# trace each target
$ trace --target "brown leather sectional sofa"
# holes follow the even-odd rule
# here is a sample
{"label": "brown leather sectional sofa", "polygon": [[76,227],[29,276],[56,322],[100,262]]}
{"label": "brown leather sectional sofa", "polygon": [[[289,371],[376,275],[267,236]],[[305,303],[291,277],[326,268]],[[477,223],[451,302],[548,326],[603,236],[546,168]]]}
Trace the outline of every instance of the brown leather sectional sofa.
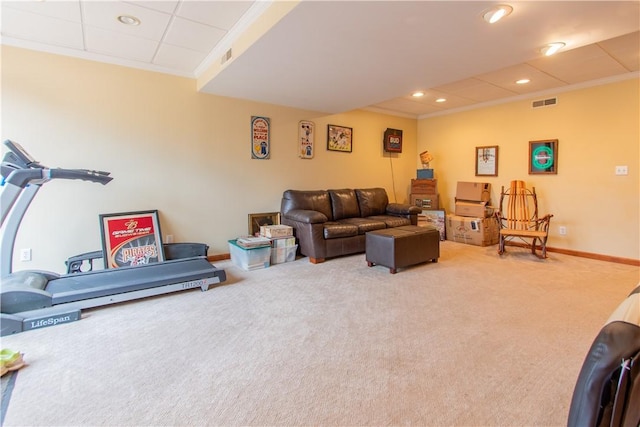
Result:
{"label": "brown leather sectional sofa", "polygon": [[344,255],[365,252],[365,233],[373,230],[417,224],[417,215],[422,211],[418,207],[407,204],[390,203],[385,189],[380,188],[362,189],[314,190],[311,191],[286,190],[281,201],[281,223],[293,227],[301,254],[308,257],[312,263],[319,263],[328,258]]}

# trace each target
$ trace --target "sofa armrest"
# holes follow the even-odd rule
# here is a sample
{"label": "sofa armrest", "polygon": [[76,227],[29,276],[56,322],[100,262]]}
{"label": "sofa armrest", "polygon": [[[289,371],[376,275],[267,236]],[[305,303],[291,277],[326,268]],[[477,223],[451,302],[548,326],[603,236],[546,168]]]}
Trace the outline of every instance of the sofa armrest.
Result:
{"label": "sofa armrest", "polygon": [[319,223],[323,223],[329,221],[326,215],[320,212],[311,210],[298,209],[294,209],[289,211],[283,216],[288,219],[294,221],[311,224]]}
{"label": "sofa armrest", "polygon": [[416,215],[421,213],[423,211],[418,207],[413,205],[407,204],[391,203],[386,206],[386,213],[390,215],[402,216],[409,215]]}

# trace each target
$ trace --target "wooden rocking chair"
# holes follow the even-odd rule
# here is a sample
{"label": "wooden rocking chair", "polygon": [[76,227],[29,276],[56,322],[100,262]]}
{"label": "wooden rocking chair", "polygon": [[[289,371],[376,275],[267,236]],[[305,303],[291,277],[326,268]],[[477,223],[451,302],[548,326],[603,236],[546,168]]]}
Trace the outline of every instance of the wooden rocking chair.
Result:
{"label": "wooden rocking chair", "polygon": [[[500,226],[499,237],[499,247],[498,252],[501,256],[505,251],[506,242],[516,239],[522,240],[525,247],[530,247],[533,254],[542,259],[547,258],[546,249],[550,220],[554,215],[548,214],[541,218],[538,217],[537,195],[533,186],[531,190],[526,188],[524,181],[512,180],[508,191],[502,186],[499,209],[495,214]],[[538,240],[540,244],[541,254],[536,253]]]}

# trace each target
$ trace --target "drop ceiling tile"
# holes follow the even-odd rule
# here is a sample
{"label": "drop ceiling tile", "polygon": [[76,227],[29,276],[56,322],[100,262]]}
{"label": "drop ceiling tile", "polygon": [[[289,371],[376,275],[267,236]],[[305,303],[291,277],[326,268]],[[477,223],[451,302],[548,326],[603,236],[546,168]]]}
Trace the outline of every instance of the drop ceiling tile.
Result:
{"label": "drop ceiling tile", "polygon": [[628,73],[628,71],[601,48],[596,44],[586,46],[563,52],[551,57],[546,57],[528,61],[528,64],[569,84],[574,84],[616,75]]}
{"label": "drop ceiling tile", "polygon": [[158,42],[121,33],[109,31],[100,28],[92,27],[86,27],[85,31],[86,37],[87,51],[105,54],[115,57],[150,63],[158,47]]}
{"label": "drop ceiling tile", "polygon": [[2,37],[11,37],[24,40],[40,42],[48,45],[52,45],[78,49],[83,49],[82,25],[79,23],[67,21],[21,10],[9,8],[2,8]]}
{"label": "drop ceiling tile", "polygon": [[227,32],[218,28],[176,17],[170,25],[164,40],[167,43],[178,46],[205,53],[209,53],[213,48],[222,38]]}
{"label": "drop ceiling tile", "polygon": [[373,107],[393,112],[394,111],[401,111],[405,113],[418,115],[432,113],[440,111],[442,109],[426,104],[422,104],[403,98],[398,98],[392,100],[386,101],[373,105]]}
{"label": "drop ceiling tile", "polygon": [[[160,41],[165,32],[170,19],[171,15],[142,7],[132,4],[114,1],[83,1],[84,20],[86,24],[114,32],[122,33],[137,37]],[[136,17],[141,21],[140,25],[127,25],[120,23],[116,18],[122,15],[128,15]]]}
{"label": "drop ceiling tile", "polygon": [[[438,109],[457,108],[473,104],[474,101],[452,93],[449,93],[433,89],[428,89],[430,90],[424,91],[425,95],[419,98],[405,97],[405,99],[410,99],[422,105],[429,105]],[[442,98],[447,100],[444,102],[436,102],[436,100]]]}
{"label": "drop ceiling tile", "polygon": [[193,71],[205,58],[208,54],[176,46],[166,44],[162,44],[159,48],[157,53],[152,63],[162,66],[179,70],[185,73],[193,73]]}
{"label": "drop ceiling tile", "polygon": [[486,102],[505,97],[514,96],[514,92],[502,88],[478,79],[476,78],[470,78],[448,84],[436,87],[433,89],[445,93],[449,93],[478,102]]}
{"label": "drop ceiling tile", "polygon": [[81,21],[80,4],[80,0],[68,0],[70,1],[58,2],[34,1],[2,1],[2,8],[11,8],[34,13],[41,15],[79,23]]}
{"label": "drop ceiling tile", "polygon": [[179,1],[172,1],[154,0],[149,1],[127,1],[125,2],[133,4],[150,9],[152,9],[166,13],[171,14],[175,11]]}
{"label": "drop ceiling tile", "polygon": [[[514,66],[505,68],[477,76],[477,79],[481,80],[511,92],[511,95],[528,93],[555,88],[566,85],[566,83],[551,76],[527,64],[519,64]],[[526,84],[517,84],[516,81],[525,78],[531,81]]]}
{"label": "drop ceiling tile", "polygon": [[623,65],[628,71],[640,71],[640,32],[635,32],[623,36],[604,41],[597,43],[615,59]]}
{"label": "drop ceiling tile", "polygon": [[231,29],[245,12],[253,5],[254,1],[182,1],[175,15],[225,30]]}

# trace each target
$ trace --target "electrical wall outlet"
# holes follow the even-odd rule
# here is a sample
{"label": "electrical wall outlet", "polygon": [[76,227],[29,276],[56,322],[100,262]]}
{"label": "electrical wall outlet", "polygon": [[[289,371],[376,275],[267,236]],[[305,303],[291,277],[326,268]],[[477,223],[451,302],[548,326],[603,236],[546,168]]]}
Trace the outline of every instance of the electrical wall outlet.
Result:
{"label": "electrical wall outlet", "polygon": [[567,228],[564,226],[560,226],[559,229],[559,234],[562,235],[566,235],[567,233]]}
{"label": "electrical wall outlet", "polygon": [[616,166],[615,169],[615,174],[618,175],[628,175],[628,166],[624,165],[622,166]]}
{"label": "electrical wall outlet", "polygon": [[166,235],[166,243],[173,243],[174,240],[173,235],[169,234],[170,235]]}
{"label": "electrical wall outlet", "polygon": [[31,261],[32,257],[32,252],[31,248],[22,248],[20,252],[20,261]]}

